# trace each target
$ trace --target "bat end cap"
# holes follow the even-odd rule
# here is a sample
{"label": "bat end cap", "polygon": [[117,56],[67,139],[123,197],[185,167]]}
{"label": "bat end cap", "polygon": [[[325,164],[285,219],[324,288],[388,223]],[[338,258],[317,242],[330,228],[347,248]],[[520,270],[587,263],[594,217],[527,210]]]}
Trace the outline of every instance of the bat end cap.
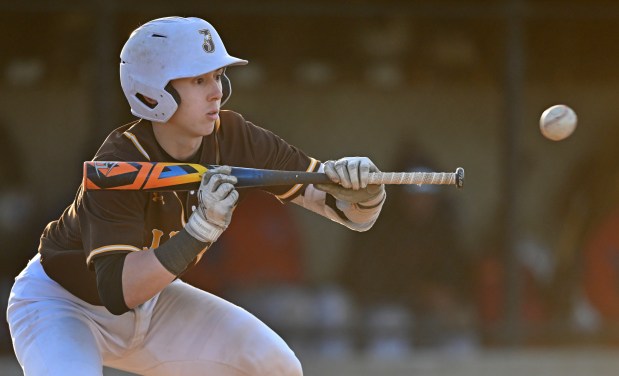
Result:
{"label": "bat end cap", "polygon": [[455,172],[456,178],[456,187],[460,189],[461,188],[463,188],[464,182],[465,173],[463,168],[462,167],[458,167]]}

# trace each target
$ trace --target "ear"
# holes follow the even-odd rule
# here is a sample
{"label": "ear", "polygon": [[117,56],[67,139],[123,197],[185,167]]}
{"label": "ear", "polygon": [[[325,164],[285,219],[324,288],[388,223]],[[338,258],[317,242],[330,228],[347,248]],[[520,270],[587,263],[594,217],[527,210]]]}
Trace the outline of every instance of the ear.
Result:
{"label": "ear", "polygon": [[140,93],[136,93],[135,96],[137,99],[151,109],[155,108],[157,106],[158,102],[155,100]]}
{"label": "ear", "polygon": [[143,96],[144,101],[148,104],[154,107],[155,106],[156,106],[158,102],[155,100],[149,97],[145,96]]}

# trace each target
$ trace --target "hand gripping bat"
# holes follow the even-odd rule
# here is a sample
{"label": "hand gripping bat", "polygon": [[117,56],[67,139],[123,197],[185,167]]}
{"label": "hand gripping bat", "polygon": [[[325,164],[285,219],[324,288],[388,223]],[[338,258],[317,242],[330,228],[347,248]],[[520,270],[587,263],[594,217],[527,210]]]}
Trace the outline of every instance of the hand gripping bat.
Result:
{"label": "hand gripping bat", "polygon": [[[85,161],[83,167],[83,186],[85,190],[131,190],[154,191],[178,191],[198,189],[203,173],[218,166],[186,163],[147,162]],[[326,174],[316,172],[271,170],[239,167],[232,167],[232,175],[236,176],[238,181],[236,187],[256,187],[303,184],[332,183]],[[454,185],[459,188],[463,187],[464,179],[464,168],[457,168],[454,173],[440,172],[382,172],[370,173],[369,184],[431,184]]]}

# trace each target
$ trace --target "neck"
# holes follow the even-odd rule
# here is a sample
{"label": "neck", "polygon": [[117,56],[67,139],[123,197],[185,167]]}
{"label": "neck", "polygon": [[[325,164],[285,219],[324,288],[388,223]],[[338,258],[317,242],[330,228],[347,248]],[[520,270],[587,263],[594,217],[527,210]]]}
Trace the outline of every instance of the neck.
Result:
{"label": "neck", "polygon": [[157,141],[164,150],[172,157],[177,160],[182,161],[190,160],[199,150],[202,143],[202,137],[198,136],[179,133],[174,127],[161,123],[152,122],[154,134]]}

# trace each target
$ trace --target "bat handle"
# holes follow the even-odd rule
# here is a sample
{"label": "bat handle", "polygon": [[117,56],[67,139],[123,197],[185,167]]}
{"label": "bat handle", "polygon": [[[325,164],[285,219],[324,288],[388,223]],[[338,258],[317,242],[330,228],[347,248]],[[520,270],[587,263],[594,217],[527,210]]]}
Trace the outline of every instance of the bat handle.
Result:
{"label": "bat handle", "polygon": [[384,172],[370,173],[369,184],[415,184],[419,185],[430,184],[454,185],[458,188],[462,188],[464,183],[464,168],[458,167],[455,172],[451,173],[443,172]]}

